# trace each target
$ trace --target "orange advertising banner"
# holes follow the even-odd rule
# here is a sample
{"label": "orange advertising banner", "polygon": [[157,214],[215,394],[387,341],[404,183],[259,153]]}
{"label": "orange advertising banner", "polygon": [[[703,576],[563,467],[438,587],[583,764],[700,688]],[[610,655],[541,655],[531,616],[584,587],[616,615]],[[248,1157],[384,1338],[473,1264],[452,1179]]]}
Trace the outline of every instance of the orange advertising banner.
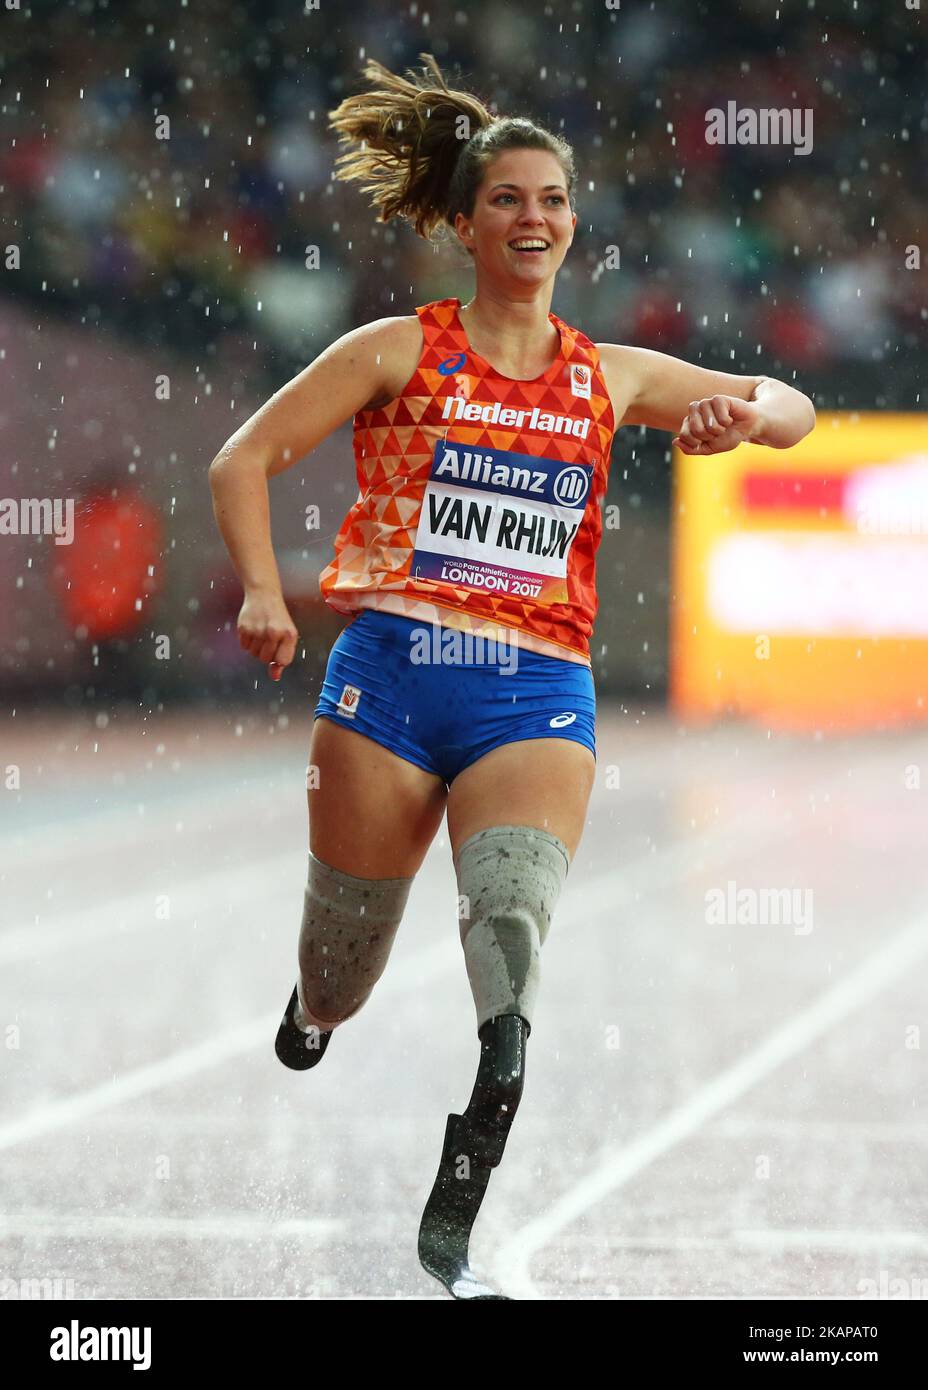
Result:
{"label": "orange advertising banner", "polygon": [[680,715],[695,720],[731,716],[755,718],[772,728],[843,730],[884,727],[928,720],[928,416],[916,414],[819,412],[816,430],[788,451],[747,444],[722,455],[690,456],[674,449],[670,705]]}

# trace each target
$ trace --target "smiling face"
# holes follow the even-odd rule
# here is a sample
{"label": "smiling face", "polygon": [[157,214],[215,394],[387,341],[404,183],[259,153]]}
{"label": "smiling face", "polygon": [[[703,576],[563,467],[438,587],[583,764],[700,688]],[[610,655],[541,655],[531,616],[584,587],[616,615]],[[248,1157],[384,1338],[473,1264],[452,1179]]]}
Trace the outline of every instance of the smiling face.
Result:
{"label": "smiling face", "polygon": [[509,290],[539,286],[553,278],[562,263],[573,237],[576,218],[569,206],[566,176],[558,158],[547,150],[520,148],[501,152],[488,164],[476,196],[471,219],[458,212],[454,226],[463,245],[474,254],[475,269]]}

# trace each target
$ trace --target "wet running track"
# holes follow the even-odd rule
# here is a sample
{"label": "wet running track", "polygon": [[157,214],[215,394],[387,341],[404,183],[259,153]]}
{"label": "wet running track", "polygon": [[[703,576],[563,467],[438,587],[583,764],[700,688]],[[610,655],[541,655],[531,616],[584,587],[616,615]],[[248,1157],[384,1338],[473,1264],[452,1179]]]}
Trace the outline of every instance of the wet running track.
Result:
{"label": "wet running track", "polygon": [[[471,1246],[473,1268],[515,1297],[544,1299],[858,1297],[888,1280],[928,1281],[926,1058],[928,730],[823,740],[736,724],[684,729],[660,709],[600,707],[598,775],[586,830],[548,939],[523,1098],[502,1165],[493,1175]],[[0,944],[2,1058],[0,1280],[53,1279],[72,1298],[446,1298],[416,1262],[417,1224],[437,1168],[446,1114],[467,1104],[479,1049],[455,917],[455,886],[447,840],[440,833],[416,882],[388,970],[363,1011],[337,1031],[319,1069],[291,1074],[274,1057],[274,1033],[293,985],[306,863],[305,765],[310,724],[244,710],[209,714],[191,708],[151,717],[115,712],[101,728],[92,714],[7,716],[3,766],[19,768],[20,788],[6,790]]]}

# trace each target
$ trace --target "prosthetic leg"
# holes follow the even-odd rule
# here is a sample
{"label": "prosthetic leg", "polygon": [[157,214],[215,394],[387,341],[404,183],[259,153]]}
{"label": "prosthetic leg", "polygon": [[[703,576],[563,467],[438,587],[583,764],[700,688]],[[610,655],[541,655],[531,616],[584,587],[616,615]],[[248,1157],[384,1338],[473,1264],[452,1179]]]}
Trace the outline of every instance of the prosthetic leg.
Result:
{"label": "prosthetic leg", "polygon": [[464,1115],[448,1115],[440,1166],[420,1224],[417,1252],[423,1267],[459,1299],[506,1299],[506,1295],[495,1292],[477,1279],[469,1267],[469,1239],[493,1169],[499,1164],[523,1089],[525,1046],[531,1026],[520,1016],[506,1015],[489,1020],[480,1030],[481,1054],[475,1086]]}
{"label": "prosthetic leg", "polygon": [[277,1033],[275,1047],[277,1058],[290,1069],[305,1070],[319,1063],[336,1027],[359,1012],[385,969],[414,878],[373,880],[357,878],[323,863],[310,851],[298,952],[300,975]]}
{"label": "prosthetic leg", "polygon": [[477,1014],[481,1054],[473,1093],[463,1115],[448,1115],[439,1170],[420,1224],[418,1249],[421,1265],[457,1299],[506,1299],[474,1276],[469,1263],[469,1241],[493,1168],[498,1167],[523,1091],[526,1046],[539,979],[539,955],[570,860],[565,845],[553,835],[527,827],[504,826],[479,832],[464,843],[455,859],[459,890],[461,938]]}

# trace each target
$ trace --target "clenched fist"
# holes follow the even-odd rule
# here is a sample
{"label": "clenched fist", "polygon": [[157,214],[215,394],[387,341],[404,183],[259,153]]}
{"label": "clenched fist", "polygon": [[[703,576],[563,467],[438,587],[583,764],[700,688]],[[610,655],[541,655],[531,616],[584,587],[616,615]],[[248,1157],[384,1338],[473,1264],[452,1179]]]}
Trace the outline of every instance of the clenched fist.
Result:
{"label": "clenched fist", "polygon": [[708,454],[728,451],[756,437],[761,421],[759,403],[726,395],[715,396],[691,402],[678,434],[672,441],[686,454]]}
{"label": "clenched fist", "polygon": [[247,592],[238,618],[237,629],[240,645],[259,660],[268,664],[268,675],[275,681],[280,679],[284,668],[292,662],[298,638],[298,631],[290,616],[281,594],[264,591]]}

